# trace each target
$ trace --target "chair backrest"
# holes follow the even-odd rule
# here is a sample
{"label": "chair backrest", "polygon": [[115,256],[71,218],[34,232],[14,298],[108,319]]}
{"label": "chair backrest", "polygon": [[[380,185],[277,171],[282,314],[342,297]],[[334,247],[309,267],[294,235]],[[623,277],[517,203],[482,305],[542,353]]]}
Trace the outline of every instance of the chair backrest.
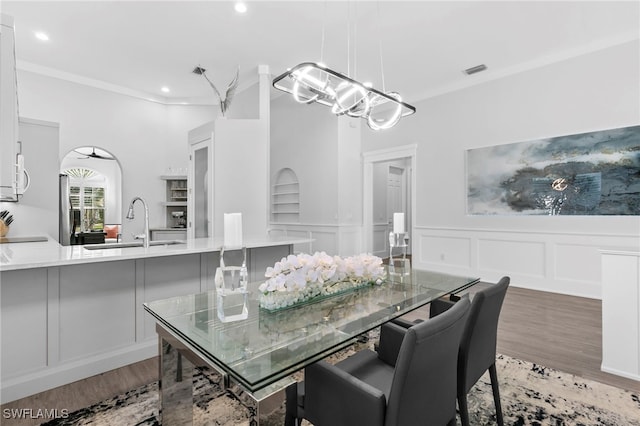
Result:
{"label": "chair backrest", "polygon": [[438,317],[417,324],[408,329],[401,344],[387,403],[387,408],[385,426],[432,425],[443,425],[456,417],[456,394],[457,354],[470,306],[469,298],[465,296],[453,307]]}
{"label": "chair backrest", "polygon": [[510,277],[503,277],[497,284],[477,292],[473,296],[467,322],[461,342],[458,360],[459,366],[458,386],[466,392],[472,387],[491,365],[495,363],[498,321],[505,295],[510,282]]}

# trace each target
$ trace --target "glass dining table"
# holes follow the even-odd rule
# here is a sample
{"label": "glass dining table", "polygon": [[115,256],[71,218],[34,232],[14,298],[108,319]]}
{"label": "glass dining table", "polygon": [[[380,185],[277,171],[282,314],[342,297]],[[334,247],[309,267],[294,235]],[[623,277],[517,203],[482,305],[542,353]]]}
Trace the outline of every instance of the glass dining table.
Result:
{"label": "glass dining table", "polygon": [[282,390],[294,381],[291,374],[354,343],[358,337],[393,319],[419,308],[440,297],[458,293],[479,282],[479,278],[452,275],[443,273],[413,269],[406,275],[388,275],[385,282],[299,306],[277,311],[268,311],[259,306],[258,283],[250,283],[247,293],[230,296],[218,294],[214,291],[177,297],[145,303],[143,308],[155,318],[159,341],[160,367],[160,399],[163,424],[193,424],[193,387],[191,381],[194,366],[212,369],[221,375],[224,387],[236,387],[249,395],[254,403],[251,424],[257,424],[268,415],[274,404],[273,400],[282,402]]}

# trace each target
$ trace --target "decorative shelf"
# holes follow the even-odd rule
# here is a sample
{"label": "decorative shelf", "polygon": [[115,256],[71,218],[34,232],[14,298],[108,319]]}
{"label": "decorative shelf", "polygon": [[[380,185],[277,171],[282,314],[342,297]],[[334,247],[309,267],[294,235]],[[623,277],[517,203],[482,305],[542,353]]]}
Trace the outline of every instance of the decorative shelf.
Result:
{"label": "decorative shelf", "polygon": [[[289,168],[284,168],[279,171],[272,187],[271,200],[271,206],[272,220],[275,222],[281,222],[287,219],[287,222],[299,222],[300,202],[300,197],[299,184],[297,176],[293,170]],[[286,205],[286,210],[281,208]]]}
{"label": "decorative shelf", "polygon": [[186,181],[187,180],[187,176],[185,175],[162,175],[159,177],[163,180],[182,180]]}
{"label": "decorative shelf", "polygon": [[[185,229],[186,223],[188,198],[187,175],[162,175],[161,179],[166,181],[166,194],[165,201],[161,202],[165,209],[165,222],[166,228],[173,229]],[[177,216],[181,213],[182,217],[174,217],[174,212]]]}

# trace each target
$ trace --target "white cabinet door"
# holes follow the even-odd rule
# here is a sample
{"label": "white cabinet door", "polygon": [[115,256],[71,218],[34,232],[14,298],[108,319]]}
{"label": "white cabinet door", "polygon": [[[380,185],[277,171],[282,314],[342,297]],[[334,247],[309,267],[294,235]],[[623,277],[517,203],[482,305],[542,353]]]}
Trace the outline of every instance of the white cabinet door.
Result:
{"label": "white cabinet door", "polygon": [[44,369],[47,365],[47,323],[47,305],[48,301],[47,284],[47,272],[45,268],[28,270],[6,271],[1,274],[2,285],[0,289],[1,343],[1,368],[0,373],[4,380]]}
{"label": "white cabinet door", "polygon": [[213,214],[214,208],[213,203],[214,199],[213,194],[213,133],[208,138],[190,143],[189,150],[188,194],[187,211],[188,218],[187,223],[187,233],[189,239],[194,238],[209,237],[213,236]]}

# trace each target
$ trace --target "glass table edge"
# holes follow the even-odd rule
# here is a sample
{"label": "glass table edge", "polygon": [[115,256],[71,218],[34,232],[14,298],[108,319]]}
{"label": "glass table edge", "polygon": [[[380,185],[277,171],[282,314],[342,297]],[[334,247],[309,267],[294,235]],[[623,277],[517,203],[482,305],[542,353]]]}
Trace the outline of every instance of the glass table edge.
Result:
{"label": "glass table edge", "polygon": [[[168,330],[176,334],[180,339],[185,341],[199,352],[199,357],[205,359],[213,364],[214,368],[222,370],[251,393],[257,392],[275,383],[300,370],[314,362],[321,360],[349,346],[357,340],[357,336],[352,336],[348,335],[345,340],[319,353],[298,362],[277,372],[271,374],[254,382],[249,382],[240,374],[236,372],[226,364],[219,360],[199,344],[154,312],[146,301],[143,305],[145,310],[150,314]],[[378,322],[364,330],[359,335],[367,333],[383,324],[420,308],[437,299],[432,299],[431,301],[422,303],[405,310],[399,311],[387,320]],[[467,289],[480,282],[480,278],[473,278],[464,284],[449,292],[444,293],[441,297],[462,292]]]}

